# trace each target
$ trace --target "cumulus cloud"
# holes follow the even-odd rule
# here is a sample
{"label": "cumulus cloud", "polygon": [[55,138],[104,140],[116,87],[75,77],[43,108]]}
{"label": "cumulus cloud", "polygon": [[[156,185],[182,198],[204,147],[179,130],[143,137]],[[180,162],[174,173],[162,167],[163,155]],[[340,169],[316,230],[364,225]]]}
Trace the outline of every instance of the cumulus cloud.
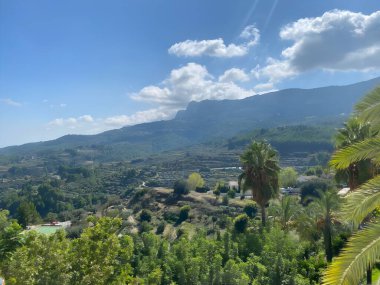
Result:
{"label": "cumulus cloud", "polygon": [[277,91],[278,89],[275,88],[274,84],[269,82],[270,83],[260,83],[254,86],[254,91],[258,93],[265,93]]}
{"label": "cumulus cloud", "polygon": [[86,122],[89,123],[94,121],[93,117],[90,115],[84,115],[82,116],[81,116],[77,119],[80,121]]}
{"label": "cumulus cloud", "polygon": [[84,134],[93,134],[112,129],[125,126],[129,126],[138,124],[143,123],[155,121],[162,120],[170,118],[175,114],[174,110],[158,108],[148,109],[150,110],[141,111],[137,112],[131,115],[120,115],[112,116],[104,118],[95,118],[90,115],[84,115],[77,117],[57,118],[49,122],[46,127],[48,131],[56,130],[58,129],[66,131],[73,133]]}
{"label": "cumulus cloud", "polygon": [[77,123],[78,121],[79,120],[73,117],[70,117],[65,119],[63,118],[57,118],[53,120],[48,123],[49,126],[53,126],[57,127],[64,126],[75,126]]}
{"label": "cumulus cloud", "polygon": [[301,19],[283,28],[279,34],[282,39],[294,41],[293,45],[285,49],[282,54],[298,71],[302,71],[320,67],[325,69],[340,70],[364,70],[380,67],[380,10],[374,13],[369,15],[347,11],[334,10],[329,12],[324,13],[321,17]]}
{"label": "cumulus cloud", "polygon": [[22,106],[23,105],[19,102],[13,100],[9,98],[4,98],[6,99],[0,99],[0,102],[4,104],[9,106],[18,107]]}
{"label": "cumulus cloud", "polygon": [[211,56],[212,57],[225,57],[225,58],[242,56],[246,55],[251,47],[258,44],[260,38],[260,34],[258,29],[254,25],[250,25],[245,28],[239,36],[246,41],[240,44],[233,43],[226,45],[222,38],[207,40],[187,40],[182,42],[176,43],[169,48],[168,52],[173,55],[187,57]]}
{"label": "cumulus cloud", "polygon": [[[213,99],[217,100],[226,99],[239,99],[254,95],[254,91],[244,89],[237,85],[231,80],[226,82],[222,81],[217,81],[208,71],[205,66],[194,63],[188,63],[188,64],[180,68],[172,70],[169,77],[162,82],[161,86],[150,86],[142,88],[140,91],[131,96],[135,100],[158,104],[164,109],[177,110],[184,107],[191,101],[200,101],[208,99]],[[243,75],[238,70],[228,72],[227,74],[231,74],[233,73]],[[222,78],[229,76],[222,76]]]}
{"label": "cumulus cloud", "polygon": [[173,118],[177,111],[186,107],[189,102],[210,99],[218,100],[225,99],[241,99],[256,94],[255,89],[249,90],[239,86],[234,82],[241,81],[247,81],[250,77],[242,70],[235,68],[228,70],[217,78],[210,74],[205,66],[194,63],[188,63],[187,65],[171,71],[170,75],[158,85],[153,85],[142,88],[138,93],[131,94],[131,98],[138,101],[142,101],[156,106],[152,108],[129,115],[123,114],[101,118],[95,118],[88,114],[76,117],[62,118],[57,118],[51,121],[47,125],[47,129],[50,130],[58,128],[74,133],[90,134],[115,128],[160,120],[165,120]]}
{"label": "cumulus cloud", "polygon": [[149,122],[163,120],[170,118],[175,113],[172,111],[167,109],[157,108],[147,110],[134,113],[136,114],[128,115],[121,115],[109,117],[104,120],[104,123],[107,125],[116,127],[132,125]]}
{"label": "cumulus cloud", "polygon": [[306,71],[317,69],[336,71],[359,71],[380,70],[380,11],[367,15],[360,13],[338,10],[334,10],[325,13],[319,17],[300,19],[283,27],[280,32],[280,38],[292,42],[292,44],[283,50],[280,59],[269,58],[267,64],[263,68],[259,68],[253,71],[256,76],[260,78],[268,78],[272,82],[276,82],[284,78],[290,77]]}
{"label": "cumulus cloud", "polygon": [[219,81],[222,82],[244,82],[249,81],[250,78],[248,74],[246,74],[244,70],[236,68],[232,68],[228,70],[227,70],[219,77]]}

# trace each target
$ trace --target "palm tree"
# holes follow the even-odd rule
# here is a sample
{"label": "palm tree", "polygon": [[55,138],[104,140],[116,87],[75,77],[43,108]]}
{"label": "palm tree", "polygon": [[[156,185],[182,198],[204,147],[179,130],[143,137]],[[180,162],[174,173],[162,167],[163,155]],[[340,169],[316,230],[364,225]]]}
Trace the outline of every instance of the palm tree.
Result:
{"label": "palm tree", "polygon": [[349,146],[357,142],[362,141],[371,136],[371,132],[370,123],[361,121],[357,116],[348,119],[348,121],[344,123],[344,128],[339,129],[335,137],[335,144],[338,149]]}
{"label": "palm tree", "polygon": [[[344,128],[339,129],[337,134],[335,137],[335,141],[337,149],[340,149],[354,144],[376,135],[376,133],[372,131],[370,123],[361,120],[356,116],[351,118],[344,124]],[[366,160],[358,161],[350,164],[346,170],[337,169],[336,174],[337,179],[342,178],[348,179],[348,184],[351,191],[355,190],[359,185],[367,181],[373,177],[373,170],[374,168],[370,160]],[[370,267],[367,271],[367,280],[370,280],[372,275],[372,270]]]}
{"label": "palm tree", "polygon": [[270,207],[268,211],[273,213],[272,215],[277,218],[282,230],[286,231],[286,232],[295,227],[296,223],[296,217],[300,215],[302,211],[302,207],[300,203],[298,198],[291,196],[285,196],[287,195],[281,197],[279,201],[275,201]]}
{"label": "palm tree", "polygon": [[[344,124],[344,128],[339,129],[335,137],[335,144],[337,149],[343,148],[364,140],[374,135],[371,129],[370,123],[361,121],[358,117],[352,117]],[[366,160],[352,163],[346,169],[342,170],[338,169],[337,172],[337,178],[344,176],[346,179],[348,175],[348,184],[351,191],[355,189],[362,183],[367,180],[371,178],[372,173],[372,166],[370,161]]]}
{"label": "palm tree", "polygon": [[278,176],[280,168],[279,165],[278,153],[266,142],[260,140],[260,142],[254,141],[241,156],[241,161],[243,165],[243,172],[239,177],[239,187],[244,191],[251,189],[252,193],[252,199],[261,207],[262,225],[265,226],[266,222],[266,205],[270,199],[274,198],[279,194]]}
{"label": "palm tree", "polygon": [[318,222],[319,227],[323,229],[323,236],[325,251],[327,262],[331,262],[333,257],[332,236],[332,227],[334,218],[333,215],[334,211],[338,210],[340,203],[340,198],[337,193],[334,189],[329,189],[325,191],[318,190],[318,197],[310,197],[315,204],[316,204],[319,211],[319,216],[321,216]]}
{"label": "palm tree", "polygon": [[[341,255],[334,260],[325,273],[323,280],[323,284],[358,284],[369,268],[372,268],[377,259],[380,257],[380,225],[375,222],[368,222],[363,229],[358,231],[351,237]],[[372,127],[377,133],[374,137],[357,142],[338,151],[334,154],[330,163],[333,166],[337,169],[347,169],[350,164],[369,159],[372,164],[378,167],[380,164],[380,137],[377,132],[380,130],[380,87],[378,87],[362,99],[356,106],[356,112],[359,118],[366,122],[370,122]],[[376,208],[380,205],[380,175],[379,174],[357,188],[356,191],[350,193],[346,198],[345,204],[342,212],[342,216],[356,227]]]}

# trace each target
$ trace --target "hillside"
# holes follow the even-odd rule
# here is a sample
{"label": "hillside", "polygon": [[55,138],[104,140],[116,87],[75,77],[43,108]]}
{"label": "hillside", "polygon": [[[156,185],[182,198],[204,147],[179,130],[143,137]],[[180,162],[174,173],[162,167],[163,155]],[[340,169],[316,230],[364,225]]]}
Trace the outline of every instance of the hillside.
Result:
{"label": "hillside", "polygon": [[310,89],[287,89],[258,96],[254,96],[239,100],[234,100],[191,102],[185,110],[179,111],[174,119],[142,124],[104,132],[96,135],[67,135],[52,141],[33,143],[0,149],[0,155],[33,155],[73,148],[79,148],[84,153],[88,154],[89,159],[109,160],[130,159],[167,150],[171,150],[212,140],[229,138],[240,133],[262,128],[270,128],[288,125],[313,125],[328,124],[337,125],[344,120],[351,111],[354,104],[365,94],[380,84],[380,77],[371,80],[345,86],[335,86]]}

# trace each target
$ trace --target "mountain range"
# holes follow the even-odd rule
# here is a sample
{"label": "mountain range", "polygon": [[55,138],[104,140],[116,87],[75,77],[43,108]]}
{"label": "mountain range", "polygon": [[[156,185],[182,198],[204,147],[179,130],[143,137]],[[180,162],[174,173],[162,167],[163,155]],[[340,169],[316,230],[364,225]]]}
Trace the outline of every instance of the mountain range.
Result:
{"label": "mountain range", "polygon": [[166,150],[170,150],[213,140],[229,138],[245,132],[260,128],[271,128],[280,126],[303,125],[340,124],[351,113],[356,102],[367,93],[380,84],[380,77],[370,80],[344,86],[333,86],[310,89],[287,89],[254,96],[239,100],[224,100],[220,101],[210,100],[189,103],[186,109],[178,112],[174,119],[141,124],[108,131],[94,135],[66,135],[57,139],[49,141],[25,144],[20,146],[13,146],[0,149],[1,155],[30,154],[46,151],[57,151],[72,148],[86,149],[87,148],[107,150],[116,153],[121,152],[128,157],[135,157],[141,154],[155,153]]}

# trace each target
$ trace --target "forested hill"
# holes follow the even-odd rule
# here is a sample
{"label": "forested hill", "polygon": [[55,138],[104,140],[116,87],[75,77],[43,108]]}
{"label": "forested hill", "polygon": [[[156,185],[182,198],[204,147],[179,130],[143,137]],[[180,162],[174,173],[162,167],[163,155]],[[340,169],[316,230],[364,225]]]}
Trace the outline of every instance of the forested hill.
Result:
{"label": "forested hill", "polygon": [[77,147],[106,150],[110,154],[114,153],[118,157],[135,157],[141,154],[147,154],[165,150],[169,150],[184,146],[208,141],[217,138],[229,138],[245,131],[250,131],[256,128],[270,128],[288,125],[317,125],[328,122],[340,122],[351,113],[353,106],[363,95],[372,90],[375,86],[380,85],[380,77],[367,81],[345,86],[335,86],[310,89],[287,89],[258,96],[254,96],[240,100],[234,100],[191,102],[185,110],[179,112],[174,119],[170,120],[142,124],[109,131],[96,135],[68,135],[52,141],[33,143],[20,146],[0,149],[0,154],[29,154],[41,151],[59,150]]}

